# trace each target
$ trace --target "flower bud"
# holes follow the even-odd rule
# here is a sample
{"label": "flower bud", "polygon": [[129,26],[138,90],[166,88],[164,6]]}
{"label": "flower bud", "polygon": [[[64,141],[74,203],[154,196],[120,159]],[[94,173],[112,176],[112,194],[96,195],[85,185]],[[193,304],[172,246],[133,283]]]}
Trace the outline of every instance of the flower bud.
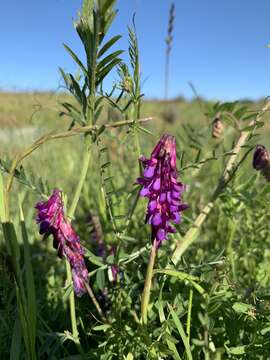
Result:
{"label": "flower bud", "polygon": [[267,181],[270,181],[270,153],[266,148],[265,146],[261,145],[257,145],[254,152],[253,159],[253,166],[255,170],[260,171]]}
{"label": "flower bud", "polygon": [[223,133],[224,129],[224,126],[221,120],[220,119],[220,115],[216,115],[212,123],[212,137],[215,138],[220,138]]}

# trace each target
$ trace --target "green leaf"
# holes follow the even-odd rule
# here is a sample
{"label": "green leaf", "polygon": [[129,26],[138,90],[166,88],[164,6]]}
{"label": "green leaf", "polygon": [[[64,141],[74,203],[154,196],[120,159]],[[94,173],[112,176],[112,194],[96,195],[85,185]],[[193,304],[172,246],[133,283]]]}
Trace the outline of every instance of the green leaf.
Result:
{"label": "green leaf", "polygon": [[100,325],[93,327],[94,332],[95,331],[105,331],[109,329],[110,327],[111,329],[111,325],[107,324],[102,324],[104,325]]}
{"label": "green leaf", "polygon": [[76,62],[83,72],[86,77],[88,77],[88,73],[87,70],[83,64],[74,52],[70,49],[68,45],[64,44],[63,45],[67,51],[71,56],[75,62]]}
{"label": "green leaf", "polygon": [[104,58],[98,63],[97,68],[97,73],[101,72],[108,63],[109,63],[123,53],[123,50],[117,50]]}
{"label": "green leaf", "polygon": [[169,304],[170,313],[172,316],[172,318],[177,329],[182,340],[186,351],[186,355],[188,360],[192,360],[192,355],[189,342],[184,330],[184,329],[177,315],[171,306]]}
{"label": "green leaf", "polygon": [[253,306],[252,305],[240,302],[237,302],[233,304],[232,308],[233,308],[235,312],[240,313],[245,313],[245,314],[249,311],[253,309]]}
{"label": "green leaf", "polygon": [[242,355],[246,353],[246,350],[247,346],[242,346],[232,347],[230,348],[225,345],[227,344],[224,344],[224,346],[226,350],[229,354],[238,355]]}
{"label": "green leaf", "polygon": [[195,276],[179,271],[169,269],[165,269],[161,270],[158,269],[153,272],[155,274],[159,273],[175,277],[181,280],[190,282],[191,285],[204,297],[208,296],[207,295],[206,291],[195,281],[199,281],[199,278]]}
{"label": "green leaf", "polygon": [[87,257],[89,261],[95,265],[99,266],[99,267],[104,265],[103,259],[102,258],[97,256],[94,254],[89,250],[85,248],[84,251],[85,249],[85,257]]}
{"label": "green leaf", "polygon": [[122,37],[121,35],[117,35],[112,38],[106,43],[103,46],[99,51],[98,54],[98,58],[99,58],[108,50]]}
{"label": "green leaf", "polygon": [[105,279],[104,270],[100,269],[97,272],[96,277],[96,281],[98,286],[100,290],[103,290],[105,286]]}
{"label": "green leaf", "polygon": [[60,67],[59,66],[59,70],[61,74],[61,75],[65,82],[67,88],[69,89],[71,81],[70,83],[70,80],[69,75],[65,73],[65,71]]}
{"label": "green leaf", "polygon": [[62,299],[64,303],[68,301],[70,295],[73,289],[73,284],[69,284],[66,288]]}
{"label": "green leaf", "polygon": [[5,222],[5,209],[4,192],[4,186],[2,173],[0,173],[0,220],[1,222]]}
{"label": "green leaf", "polygon": [[117,58],[113,60],[108,65],[103,68],[97,76],[97,80],[96,85],[99,85],[108,74],[115,66],[121,62],[121,59]]}
{"label": "green leaf", "polygon": [[17,314],[14,325],[12,337],[10,352],[10,360],[19,360],[21,355],[21,345],[22,333],[21,329],[20,320],[18,314]]}

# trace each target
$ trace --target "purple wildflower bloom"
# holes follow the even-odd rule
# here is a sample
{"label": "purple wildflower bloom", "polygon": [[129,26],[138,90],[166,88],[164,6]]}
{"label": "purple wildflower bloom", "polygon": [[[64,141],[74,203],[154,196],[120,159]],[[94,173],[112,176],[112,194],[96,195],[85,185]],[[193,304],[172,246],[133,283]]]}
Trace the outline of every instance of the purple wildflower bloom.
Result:
{"label": "purple wildflower bloom", "polygon": [[79,296],[86,292],[85,284],[88,280],[88,272],[85,265],[84,256],[84,251],[81,246],[79,237],[74,230],[69,222],[65,219],[61,191],[57,189],[55,189],[50,197],[47,201],[37,203],[35,207],[37,209],[38,213],[36,220],[39,225],[40,223],[40,234],[53,235],[53,247],[58,250],[58,255],[61,259],[64,255],[71,265],[74,291]]}
{"label": "purple wildflower bloom", "polygon": [[152,240],[156,239],[157,247],[159,247],[162,241],[166,239],[168,234],[176,232],[175,228],[169,223],[172,222],[178,225],[181,221],[181,212],[187,208],[187,204],[182,202],[182,194],[185,190],[185,185],[179,181],[177,181],[178,172],[176,166],[176,153],[175,138],[170,135],[163,135],[151,154],[151,159],[146,159],[143,155],[140,159],[143,165],[144,169],[143,177],[137,179],[137,182],[143,186],[140,192],[140,196],[149,198],[149,200],[145,222],[151,223],[152,229]]}

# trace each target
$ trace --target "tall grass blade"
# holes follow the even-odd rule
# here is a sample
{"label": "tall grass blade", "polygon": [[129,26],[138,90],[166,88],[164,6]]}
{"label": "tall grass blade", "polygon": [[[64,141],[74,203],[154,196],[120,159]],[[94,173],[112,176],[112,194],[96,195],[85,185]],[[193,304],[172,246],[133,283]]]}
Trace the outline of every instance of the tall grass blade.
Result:
{"label": "tall grass blade", "polygon": [[34,279],[31,258],[29,243],[28,236],[25,224],[23,212],[22,207],[19,201],[20,215],[20,223],[23,242],[24,250],[25,277],[26,279],[27,301],[27,315],[29,327],[29,331],[31,347],[32,358],[35,358],[35,350],[36,328],[36,297]]}
{"label": "tall grass blade", "polygon": [[22,333],[20,321],[18,314],[17,315],[14,325],[12,338],[10,352],[10,360],[18,360],[20,359],[21,351],[21,345]]}
{"label": "tall grass blade", "polygon": [[188,360],[192,360],[193,359],[189,343],[183,327],[177,315],[171,306],[169,304],[170,313],[172,316],[172,318],[177,329],[185,347],[187,358]]}

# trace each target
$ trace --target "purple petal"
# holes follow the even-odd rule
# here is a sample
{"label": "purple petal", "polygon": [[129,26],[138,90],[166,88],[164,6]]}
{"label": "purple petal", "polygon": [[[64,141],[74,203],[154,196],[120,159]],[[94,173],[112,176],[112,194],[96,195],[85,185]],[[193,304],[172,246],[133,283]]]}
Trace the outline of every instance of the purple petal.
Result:
{"label": "purple petal", "polygon": [[167,193],[167,200],[170,204],[172,202],[171,193],[169,190]]}
{"label": "purple petal", "polygon": [[157,208],[157,201],[155,200],[153,200],[149,202],[148,209],[151,213],[152,212]]}
{"label": "purple petal", "polygon": [[165,202],[166,200],[166,193],[161,193],[159,197],[159,201],[161,204]]}
{"label": "purple petal", "polygon": [[152,225],[156,226],[160,225],[162,221],[160,213],[157,213],[153,215],[151,219],[151,221]]}
{"label": "purple petal", "polygon": [[147,178],[152,178],[154,174],[156,166],[157,165],[154,165],[146,167],[146,169],[144,171],[144,176]]}
{"label": "purple petal", "polygon": [[166,239],[166,233],[164,229],[159,229],[157,233],[157,240],[160,241],[164,241],[162,240]]}
{"label": "purple petal", "polygon": [[180,195],[180,192],[176,191],[172,191],[172,197],[175,199],[179,199]]}
{"label": "purple petal", "polygon": [[178,212],[173,212],[175,213],[172,213],[171,217],[174,222],[174,223],[179,224],[181,220],[180,215]]}
{"label": "purple petal", "polygon": [[179,207],[174,205],[170,205],[170,207],[169,208],[171,213],[177,212],[179,209]]}
{"label": "purple petal", "polygon": [[141,188],[140,195],[140,196],[145,197],[149,195],[150,194],[150,190],[146,187],[145,186],[142,190]]}
{"label": "purple petal", "polygon": [[154,181],[153,185],[153,189],[156,191],[159,191],[161,186],[161,182],[160,178],[158,178]]}

